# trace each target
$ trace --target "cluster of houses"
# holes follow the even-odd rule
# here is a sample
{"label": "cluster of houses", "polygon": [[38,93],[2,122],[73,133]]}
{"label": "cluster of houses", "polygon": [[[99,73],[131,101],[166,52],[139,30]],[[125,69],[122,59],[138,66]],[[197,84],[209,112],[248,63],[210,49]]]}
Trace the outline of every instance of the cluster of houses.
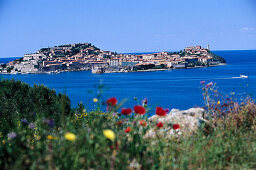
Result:
{"label": "cluster of houses", "polygon": [[70,44],[52,47],[50,48],[43,48],[32,54],[25,54],[23,58],[15,60],[4,65],[0,65],[0,73],[9,74],[13,74],[42,73],[46,73],[81,70],[91,70],[95,73],[100,72],[119,72],[117,71],[125,72],[151,68],[151,69],[158,68],[162,68],[166,69],[175,68],[173,69],[199,66],[214,65],[219,64],[219,61],[214,61],[214,57],[212,53],[209,52],[209,48],[203,48],[199,46],[188,47],[182,51],[173,53],[169,52],[163,52],[148,54],[142,54],[138,55],[134,54],[119,54],[115,52],[101,50],[90,43],[79,43],[77,44]]}

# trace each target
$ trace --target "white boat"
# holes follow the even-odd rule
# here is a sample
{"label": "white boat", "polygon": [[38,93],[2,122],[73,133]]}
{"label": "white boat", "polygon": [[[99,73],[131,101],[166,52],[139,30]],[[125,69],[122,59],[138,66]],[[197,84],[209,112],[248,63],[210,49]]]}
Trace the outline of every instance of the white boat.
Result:
{"label": "white boat", "polygon": [[248,76],[244,75],[240,75],[240,78],[248,78]]}

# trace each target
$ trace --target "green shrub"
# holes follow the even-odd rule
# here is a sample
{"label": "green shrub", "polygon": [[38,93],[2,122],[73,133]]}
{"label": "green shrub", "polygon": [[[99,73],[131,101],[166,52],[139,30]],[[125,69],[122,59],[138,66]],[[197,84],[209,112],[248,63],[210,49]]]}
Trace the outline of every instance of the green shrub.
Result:
{"label": "green shrub", "polygon": [[55,91],[51,90],[46,87],[42,85],[35,85],[32,87],[27,84],[20,81],[10,80],[0,80],[0,118],[2,127],[8,126],[13,127],[13,120],[25,118],[30,121],[36,117],[44,117],[50,119],[56,119],[57,123],[62,114],[67,115],[71,114],[70,99],[65,95],[61,94],[57,95]]}

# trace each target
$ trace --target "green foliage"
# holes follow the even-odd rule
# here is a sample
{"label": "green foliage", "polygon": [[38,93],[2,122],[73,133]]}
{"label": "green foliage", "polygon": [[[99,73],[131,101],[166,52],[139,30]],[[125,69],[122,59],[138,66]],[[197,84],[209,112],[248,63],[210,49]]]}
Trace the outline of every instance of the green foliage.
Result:
{"label": "green foliage", "polygon": [[74,55],[80,52],[80,50],[76,48],[71,48],[72,55]]}
{"label": "green foliage", "polygon": [[65,115],[71,114],[70,101],[66,95],[61,94],[57,95],[55,91],[51,90],[44,86],[40,85],[34,85],[34,87],[30,87],[29,85],[24,83],[20,81],[10,80],[0,80],[0,112],[1,126],[5,127],[7,125],[11,127],[14,126],[13,118],[26,118],[29,120],[33,119],[35,115],[40,116],[47,118],[52,118],[58,120],[62,112],[62,106],[65,107]]}
{"label": "green foliage", "polygon": [[95,50],[99,50],[101,49],[93,45],[92,46]]}
{"label": "green foliage", "polygon": [[0,65],[4,68],[6,68],[7,65],[5,64]]}
{"label": "green foliage", "polygon": [[219,61],[221,63],[225,63],[226,62],[224,58],[216,55],[213,56],[213,61]]}
{"label": "green foliage", "polygon": [[[63,95],[57,96],[55,92],[42,86],[34,86],[33,88],[24,83],[11,80],[3,80],[1,83],[1,100],[6,101],[0,103],[1,111],[4,110],[12,115],[1,115],[1,121],[8,117],[12,122],[12,124],[4,124],[6,132],[3,132],[3,128],[0,129],[0,165],[1,169],[255,169],[256,165],[255,161],[256,155],[255,149],[256,143],[256,105],[252,102],[245,103],[234,110],[230,109],[229,117],[226,117],[225,121],[217,119],[209,120],[209,123],[202,127],[195,133],[189,136],[182,136],[179,138],[169,138],[167,133],[162,129],[157,128],[155,123],[149,120],[147,116],[137,115],[126,116],[119,113],[121,103],[109,108],[109,111],[105,112],[101,111],[98,106],[102,101],[97,99],[97,107],[91,111],[86,111],[81,103],[71,111],[69,109],[67,96]],[[47,113],[51,115],[55,109],[58,110],[57,115],[62,114],[58,117],[62,123],[56,123],[55,127],[50,127],[45,118]],[[111,129],[114,133],[116,137],[113,141],[106,138],[102,132],[106,129]],[[155,138],[146,138],[145,135],[149,130],[153,130],[157,133]],[[65,137],[67,132],[73,133],[76,139],[69,139]],[[28,123],[21,123],[20,118],[26,116]],[[37,113],[36,115],[29,115],[32,106]],[[141,119],[147,122],[147,126],[141,126],[139,122]],[[15,132],[16,136],[8,138],[7,133]],[[129,133],[124,132],[127,127],[132,128]],[[209,106],[214,102],[207,98]],[[211,84],[207,84],[207,88],[213,88]],[[34,123],[35,127],[31,128],[30,123]],[[171,128],[168,124],[164,126]],[[207,91],[207,95],[211,92]]]}
{"label": "green foliage", "polygon": [[49,51],[51,49],[49,48],[41,48],[40,51],[42,52]]}
{"label": "green foliage", "polygon": [[178,54],[182,57],[183,57],[188,54],[184,51],[183,51]]}
{"label": "green foliage", "polygon": [[13,71],[14,67],[12,66],[7,68],[7,73],[10,73],[12,69]]}
{"label": "green foliage", "polygon": [[221,63],[226,63],[225,59],[223,57],[219,56],[218,56],[215,54],[209,51],[207,52],[210,53],[212,55],[213,59],[213,61],[219,61]]}
{"label": "green foliage", "polygon": [[[145,133],[151,128],[155,128],[155,124],[148,122],[148,127],[141,127],[137,122],[142,117],[130,117],[126,123],[125,121],[120,125],[116,125],[120,118],[112,117],[112,112],[105,113],[100,111],[91,111],[65,117],[64,125],[50,129],[46,127],[43,119],[37,119],[37,129],[29,129],[27,125],[22,125],[16,129],[18,133],[16,138],[9,140],[5,137],[0,140],[5,140],[5,144],[1,144],[0,149],[0,166],[9,169],[26,168],[37,169],[41,168],[46,169],[56,168],[59,169],[103,169],[127,169],[131,168],[156,169],[208,169],[249,169],[255,167],[255,158],[256,154],[253,151],[256,144],[256,134],[254,130],[246,131],[239,129],[234,133],[233,129],[227,129],[220,126],[214,130],[211,134],[206,135],[204,131],[199,131],[198,133],[188,137],[184,137],[179,140],[166,138],[162,137],[150,139],[144,137]],[[105,129],[112,129],[116,135],[115,141],[111,141],[105,138],[102,132]],[[73,132],[76,136],[76,141],[69,141],[64,138],[65,132]],[[129,125],[132,129],[130,133],[123,132]],[[50,139],[48,135],[52,135],[55,139]]]}

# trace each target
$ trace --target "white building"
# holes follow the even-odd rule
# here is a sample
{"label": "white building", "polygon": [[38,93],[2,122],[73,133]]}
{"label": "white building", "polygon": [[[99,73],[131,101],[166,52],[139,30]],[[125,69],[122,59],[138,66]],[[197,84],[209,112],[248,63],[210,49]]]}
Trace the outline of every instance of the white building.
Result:
{"label": "white building", "polygon": [[119,59],[115,58],[113,59],[111,59],[110,62],[110,66],[115,67],[115,66],[119,66]]}
{"label": "white building", "polygon": [[40,53],[33,53],[31,54],[25,54],[23,58],[23,61],[38,60],[46,58],[46,56],[44,54]]}

